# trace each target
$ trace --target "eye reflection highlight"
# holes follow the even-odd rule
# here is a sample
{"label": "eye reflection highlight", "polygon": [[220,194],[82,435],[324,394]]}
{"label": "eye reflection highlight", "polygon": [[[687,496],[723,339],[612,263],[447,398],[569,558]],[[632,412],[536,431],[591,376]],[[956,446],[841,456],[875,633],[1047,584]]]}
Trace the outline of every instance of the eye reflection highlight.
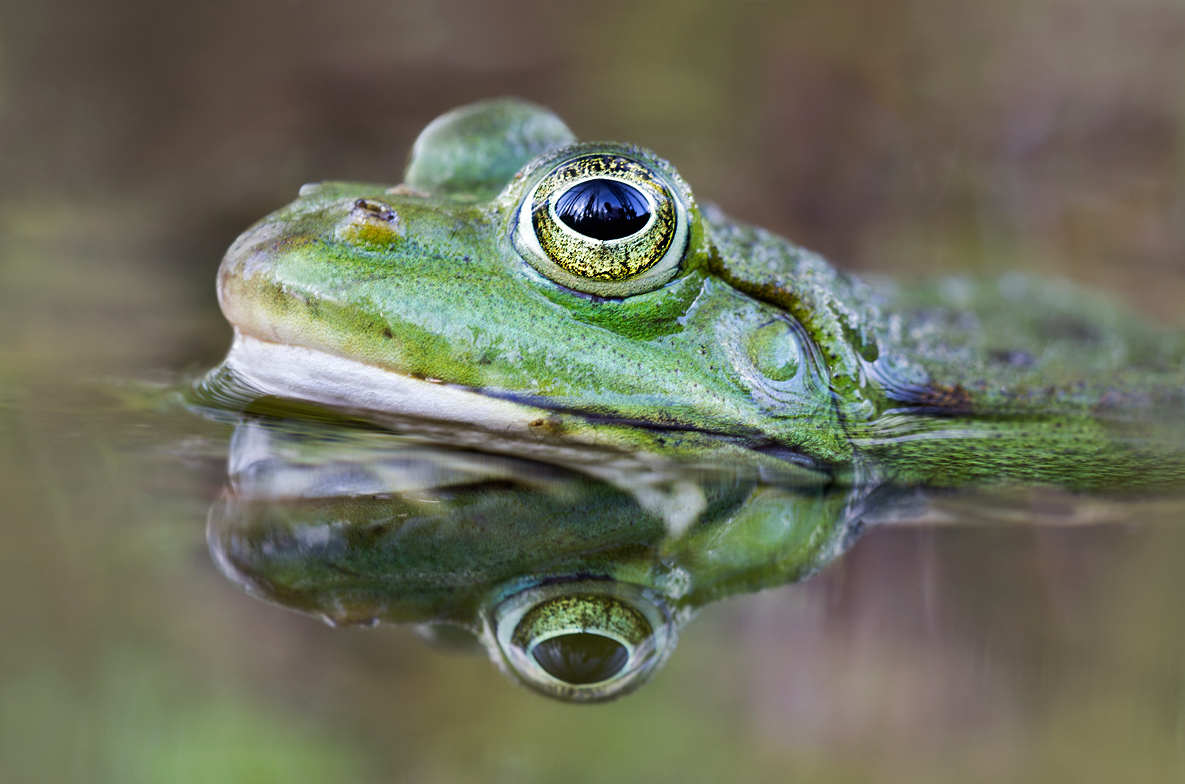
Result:
{"label": "eye reflection highlight", "polygon": [[609,179],[598,178],[578,183],[567,190],[556,199],[555,210],[558,217],[568,226],[581,234],[602,241],[621,239],[635,234],[648,224],[651,213],[647,201],[639,191],[626,183]]}

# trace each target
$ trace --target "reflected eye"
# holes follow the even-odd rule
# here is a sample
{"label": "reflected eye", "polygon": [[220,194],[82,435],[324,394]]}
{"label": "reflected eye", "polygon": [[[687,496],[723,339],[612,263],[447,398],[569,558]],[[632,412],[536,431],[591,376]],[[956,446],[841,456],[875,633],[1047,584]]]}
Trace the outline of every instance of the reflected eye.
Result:
{"label": "reflected eye", "polygon": [[558,680],[571,685],[584,685],[603,682],[618,674],[626,665],[632,653],[649,643],[654,631],[641,613],[614,597],[602,595],[561,596],[538,604],[524,615],[515,628],[512,644],[532,657],[543,670]]}
{"label": "reflected eye", "polygon": [[673,627],[664,611],[635,586],[609,582],[548,585],[511,598],[496,610],[497,640],[506,662],[519,678],[536,690],[570,701],[601,701],[615,697],[643,683],[667,655],[673,641]]}
{"label": "reflected eye", "polygon": [[670,279],[678,270],[687,241],[687,212],[664,177],[641,162],[622,155],[596,154],[580,157],[554,168],[531,190],[519,209],[517,227],[514,233],[515,246],[534,267],[554,281],[579,291],[615,298],[651,290]]}

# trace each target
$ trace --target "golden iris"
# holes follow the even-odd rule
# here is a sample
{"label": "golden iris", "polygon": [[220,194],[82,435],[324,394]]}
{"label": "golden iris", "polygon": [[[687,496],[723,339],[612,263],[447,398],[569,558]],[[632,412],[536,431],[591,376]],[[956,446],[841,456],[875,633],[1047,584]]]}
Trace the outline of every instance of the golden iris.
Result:
{"label": "golden iris", "polygon": [[686,243],[686,212],[663,177],[639,161],[618,154],[596,153],[575,158],[552,169],[527,196],[520,210],[515,244],[532,265],[557,282],[574,289],[604,296],[624,296],[654,289],[675,275]]}

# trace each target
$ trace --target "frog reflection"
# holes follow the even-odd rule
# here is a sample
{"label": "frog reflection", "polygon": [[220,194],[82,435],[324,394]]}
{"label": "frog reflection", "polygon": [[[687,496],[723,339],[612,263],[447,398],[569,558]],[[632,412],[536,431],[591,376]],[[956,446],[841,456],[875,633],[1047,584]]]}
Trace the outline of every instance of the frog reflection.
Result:
{"label": "frog reflection", "polygon": [[248,419],[239,425],[232,443],[229,485],[209,514],[209,548],[223,573],[249,593],[339,625],[412,624],[428,637],[451,644],[480,642],[501,669],[534,690],[568,701],[597,702],[625,694],[648,680],[672,653],[679,630],[700,606],[723,597],[802,579],[841,555],[865,525],[898,512],[913,496],[885,488],[766,482],[749,470],[629,474],[603,479],[566,467],[423,444],[391,433]]}

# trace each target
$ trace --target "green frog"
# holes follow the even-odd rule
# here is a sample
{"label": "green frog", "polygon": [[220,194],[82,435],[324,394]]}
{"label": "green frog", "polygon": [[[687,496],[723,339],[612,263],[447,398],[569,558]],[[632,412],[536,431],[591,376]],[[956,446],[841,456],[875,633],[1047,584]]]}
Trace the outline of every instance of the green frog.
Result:
{"label": "green frog", "polygon": [[594,703],[644,684],[669,656],[680,628],[700,606],[725,596],[802,579],[838,557],[868,525],[916,513],[929,493],[970,486],[1053,485],[1073,491],[1172,491],[1185,481],[1185,337],[1146,324],[1102,296],[1016,273],[988,282],[953,279],[905,287],[843,275],[814,253],[699,203],[669,162],[629,144],[579,142],[556,115],[530,103],[502,98],[456,109],[433,121],[416,140],[403,182],[395,186],[332,182],[304,186],[298,200],[254,225],[231,246],[218,275],[218,299],[236,334],[228,358],[197,386],[200,403],[241,413],[231,449],[229,487],[210,512],[210,548],[223,573],[251,593],[339,624],[406,623],[440,643],[479,642],[502,669],[530,688],[566,700]]}
{"label": "green frog", "polygon": [[218,273],[218,301],[236,333],[228,358],[203,384],[205,394],[253,399],[305,401],[382,421],[436,422],[436,435],[473,447],[525,456],[598,456],[622,470],[665,462],[699,465],[733,462],[807,484],[881,482],[936,486],[1020,482],[1089,490],[1148,490],[1180,486],[1185,475],[1185,342],[1180,333],[1150,327],[1104,298],[1018,273],[987,284],[958,279],[917,286],[867,285],[784,238],[730,219],[715,207],[699,204],[675,168],[652,152],[629,144],[578,141],[554,113],[524,101],[501,98],[456,109],[428,124],[414,144],[403,183],[394,186],[339,182],[306,185],[295,202],[258,222],[232,245]]}

